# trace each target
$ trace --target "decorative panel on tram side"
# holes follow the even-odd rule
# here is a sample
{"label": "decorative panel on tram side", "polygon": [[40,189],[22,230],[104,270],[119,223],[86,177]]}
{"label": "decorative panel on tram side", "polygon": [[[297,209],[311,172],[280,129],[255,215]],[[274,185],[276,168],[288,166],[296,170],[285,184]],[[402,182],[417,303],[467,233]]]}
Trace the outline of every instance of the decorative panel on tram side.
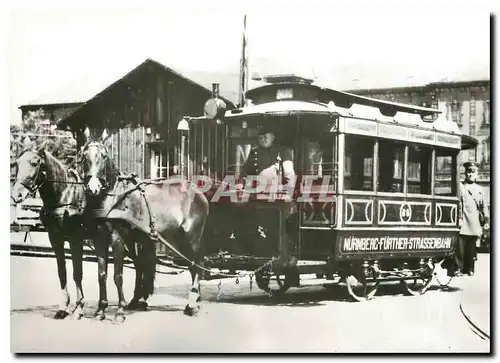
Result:
{"label": "decorative panel on tram side", "polygon": [[353,259],[430,256],[451,254],[458,237],[457,156],[460,149],[460,137],[431,131],[381,123],[369,120],[343,118],[339,126],[345,133],[340,136],[343,157],[341,179],[341,203],[339,225],[336,235],[336,247],[334,252],[336,260]]}

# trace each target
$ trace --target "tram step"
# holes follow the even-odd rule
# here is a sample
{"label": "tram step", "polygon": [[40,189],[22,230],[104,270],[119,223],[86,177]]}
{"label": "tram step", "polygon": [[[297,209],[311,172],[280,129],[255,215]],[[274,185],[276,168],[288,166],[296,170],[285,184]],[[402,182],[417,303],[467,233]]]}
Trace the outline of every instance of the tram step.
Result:
{"label": "tram step", "polygon": [[[301,275],[300,278],[300,287],[312,286],[331,285],[335,285],[340,283],[340,277],[336,276],[332,279],[321,278],[317,278],[315,274],[311,274],[307,275]],[[276,277],[273,276],[271,279],[275,281]],[[283,282],[284,277],[285,276],[280,276],[280,277]]]}
{"label": "tram step", "polygon": [[334,285],[339,284],[340,280],[339,278],[331,280],[330,279],[322,278],[317,278],[315,279],[310,279],[300,280],[300,287],[311,286]]}
{"label": "tram step", "polygon": [[297,263],[298,270],[301,275],[303,274],[316,273],[320,271],[321,271],[323,266],[326,266],[326,262],[319,261],[299,260]]}
{"label": "tram step", "polygon": [[302,266],[322,266],[326,265],[326,262],[324,261],[305,260],[304,260],[301,260],[297,261],[297,266],[301,267]]}

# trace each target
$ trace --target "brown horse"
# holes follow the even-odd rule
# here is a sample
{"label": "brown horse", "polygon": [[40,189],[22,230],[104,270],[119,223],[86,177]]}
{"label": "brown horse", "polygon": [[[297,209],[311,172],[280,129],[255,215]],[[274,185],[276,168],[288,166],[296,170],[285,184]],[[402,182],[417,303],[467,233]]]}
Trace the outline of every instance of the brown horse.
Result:
{"label": "brown horse", "polygon": [[183,312],[188,315],[195,315],[199,310],[199,296],[200,264],[204,256],[204,247],[202,243],[202,237],[209,209],[209,203],[205,196],[193,186],[181,180],[141,181],[133,176],[127,177],[120,174],[110,157],[104,143],[107,134],[105,130],[101,141],[91,140],[86,132],[87,140],[81,151],[81,159],[87,196],[87,214],[95,223],[95,242],[98,261],[100,294],[99,305],[96,315],[102,319],[107,305],[106,283],[107,273],[107,254],[111,244],[114,256],[114,280],[118,291],[119,305],[115,319],[118,323],[124,320],[124,309],[126,305],[122,284],[123,260],[126,246],[133,240],[151,254],[149,260],[137,266],[136,285],[133,298],[128,307],[134,308],[141,297],[145,300],[153,291],[153,284],[155,273],[155,250],[154,241],[159,240],[176,253],[181,254],[192,263],[189,268],[192,276],[192,285],[189,302]]}
{"label": "brown horse", "polygon": [[43,202],[43,207],[40,218],[48,233],[49,239],[55,254],[62,296],[59,308],[54,317],[58,319],[64,319],[68,314],[70,298],[67,288],[67,272],[66,268],[64,244],[67,239],[70,246],[73,265],[73,278],[76,285],[77,295],[75,307],[72,313],[77,320],[83,316],[84,298],[82,283],[82,263],[84,231],[82,227],[82,213],[84,209],[85,199],[83,185],[77,173],[71,170],[67,170],[45,147],[43,142],[37,149],[34,144],[24,150],[16,161],[17,167],[17,176],[11,191],[11,199],[17,204],[25,200],[29,195],[33,195],[38,191]]}

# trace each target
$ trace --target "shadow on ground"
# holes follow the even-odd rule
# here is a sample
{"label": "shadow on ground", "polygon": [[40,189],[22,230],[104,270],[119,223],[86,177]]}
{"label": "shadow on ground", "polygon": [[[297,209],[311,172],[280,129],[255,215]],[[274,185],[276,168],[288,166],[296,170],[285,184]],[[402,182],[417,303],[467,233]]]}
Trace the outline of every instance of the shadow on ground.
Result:
{"label": "shadow on ground", "polygon": [[[271,297],[254,284],[251,291],[249,285],[244,283],[236,284],[232,281],[225,281],[220,290],[217,284],[201,282],[202,302],[263,306],[298,307],[312,307],[324,305],[328,302],[363,303],[354,301],[349,295],[344,285],[335,285],[326,287],[316,286],[312,287],[292,288],[279,297]],[[189,291],[191,287],[188,283],[180,285],[162,286],[156,289],[147,311],[170,312],[182,312],[188,300]],[[398,284],[381,284],[374,299],[389,297],[400,299],[415,298],[405,294],[402,287]],[[30,314],[37,315],[52,319],[58,310],[58,305],[50,305],[46,306],[36,306],[20,309],[13,309],[12,313]],[[97,309],[97,301],[91,301],[86,303],[84,310],[84,319],[94,319],[94,314]],[[112,322],[117,309],[117,301],[110,301],[109,306],[106,310],[106,320]],[[448,287],[444,288],[434,285],[429,288],[427,293],[440,290],[444,293],[462,291],[456,287]],[[125,310],[125,316],[130,316],[145,311],[131,311]],[[72,319],[71,315],[65,319]],[[69,306],[71,311],[73,306]]]}
{"label": "shadow on ground", "polygon": [[[277,306],[310,307],[322,305],[329,301],[355,303],[354,299],[348,294],[347,289],[344,285],[335,285],[326,287],[316,286],[312,287],[292,288],[278,297],[271,297],[253,284],[253,289],[249,290],[249,284],[241,283],[237,285],[233,282],[229,281],[222,285],[220,291],[217,284],[201,284],[202,301],[246,305]],[[400,284],[391,284],[387,283],[380,285],[374,299],[390,296],[397,298],[412,298],[413,296],[406,294]],[[190,287],[189,285],[175,285],[156,288],[156,294],[173,296],[183,299],[187,299]],[[444,288],[432,285],[427,292],[433,291],[452,292],[461,291],[461,289],[456,287],[448,287]]]}
{"label": "shadow on ground", "polygon": [[[58,305],[50,305],[48,306],[37,306],[26,308],[12,310],[11,314],[24,314],[39,315],[45,318],[53,319],[58,309]],[[185,305],[149,305],[147,311],[172,312],[183,312]],[[83,319],[94,319],[94,315],[97,308],[97,301],[92,301],[85,304]],[[109,301],[109,307],[105,310],[106,316],[105,321],[112,322],[117,310],[118,301]],[[145,313],[145,311],[133,311],[125,310],[125,317],[137,314]],[[69,315],[65,320],[71,320],[73,316]],[[70,304],[69,311],[73,310],[74,306]]]}

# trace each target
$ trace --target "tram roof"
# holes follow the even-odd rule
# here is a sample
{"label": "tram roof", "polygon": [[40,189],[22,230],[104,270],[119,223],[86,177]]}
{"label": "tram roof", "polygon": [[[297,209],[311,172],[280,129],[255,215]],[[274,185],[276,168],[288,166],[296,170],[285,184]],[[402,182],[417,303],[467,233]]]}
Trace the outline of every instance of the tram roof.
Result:
{"label": "tram roof", "polygon": [[[247,92],[247,96],[250,101],[246,106],[236,109],[225,112],[225,119],[248,117],[269,116],[309,115],[330,115],[337,114],[341,116],[366,119],[382,122],[396,123],[402,126],[416,127],[457,134],[462,134],[456,124],[447,120],[440,110],[379,100],[340,91],[324,88],[309,84],[286,82],[258,87]],[[277,99],[277,92],[281,89],[293,89],[291,93],[283,99]],[[437,119],[433,121],[423,119],[433,115],[438,115]],[[298,94],[292,94],[296,89]]]}
{"label": "tram roof", "polygon": [[[323,116],[328,118],[337,115],[352,119],[360,119],[359,123],[371,121],[411,129],[427,130],[422,132],[433,140],[439,136],[427,133],[434,132],[447,134],[452,137],[461,136],[462,142],[461,149],[471,149],[476,147],[477,143],[476,139],[463,134],[456,123],[448,120],[441,110],[375,99],[346,92],[317,86],[307,82],[291,81],[289,77],[276,78],[273,83],[257,87],[246,92],[247,104],[243,107],[225,111],[224,118],[228,121],[232,119],[246,119],[258,117],[282,117],[298,115]],[[190,118],[202,121],[206,117]],[[438,138],[446,140],[447,136],[443,135]],[[434,119],[429,119],[429,116],[438,116]]]}
{"label": "tram roof", "polygon": [[227,112],[225,117],[244,116],[259,114],[279,115],[308,114],[306,113],[315,114],[323,114],[327,115],[332,113],[332,110],[325,104],[318,102],[311,102],[295,100],[287,100],[283,101],[279,101],[269,102],[257,105],[252,104],[236,110]]}
{"label": "tram roof", "polygon": [[317,101],[327,104],[332,101],[338,106],[349,108],[355,103],[359,105],[374,107],[379,109],[382,114],[393,115],[397,112],[401,112],[417,114],[424,116],[428,116],[441,113],[442,111],[437,109],[418,106],[388,101],[368,97],[342,91],[322,87],[312,84],[293,82],[280,82],[257,87],[246,92],[246,98],[261,103],[258,101],[262,96],[281,89],[306,90],[312,98],[305,101]]}

